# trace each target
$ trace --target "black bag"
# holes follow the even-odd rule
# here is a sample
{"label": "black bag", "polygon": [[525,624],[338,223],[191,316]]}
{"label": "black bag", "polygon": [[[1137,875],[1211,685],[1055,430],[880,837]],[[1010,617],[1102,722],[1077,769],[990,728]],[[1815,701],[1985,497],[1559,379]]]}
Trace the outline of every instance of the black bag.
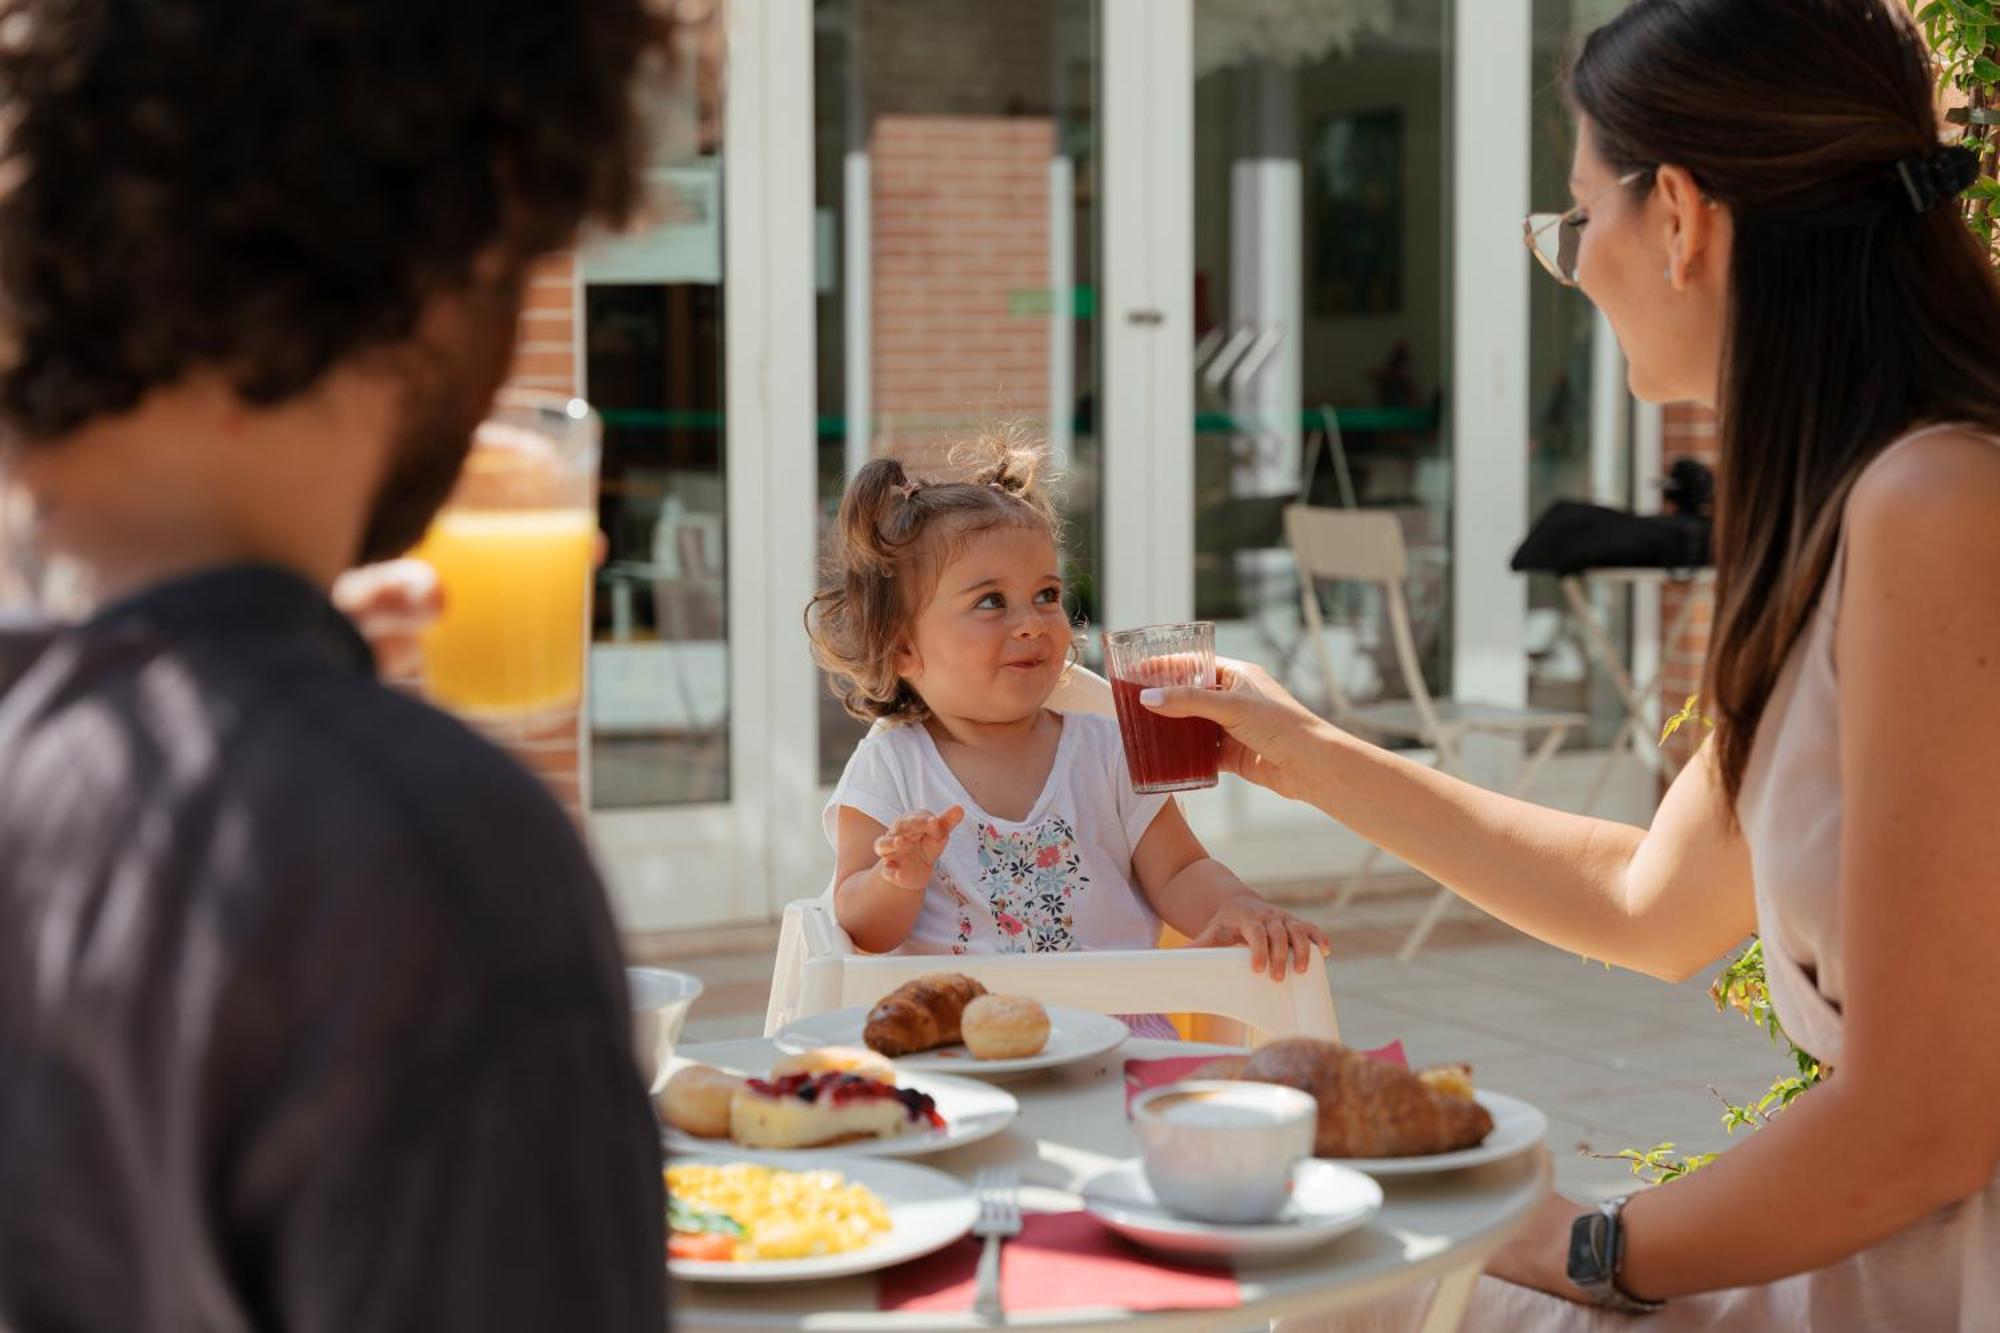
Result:
{"label": "black bag", "polygon": [[1673,465],[1664,494],[1677,513],[1644,516],[1609,507],[1574,501],[1556,501],[1535,523],[1512,557],[1511,568],[1517,572],[1550,572],[1564,577],[1591,569],[1616,568],[1692,569],[1712,565],[1712,520],[1705,513],[1713,492],[1713,478],[1708,468],[1693,459],[1680,459]]}

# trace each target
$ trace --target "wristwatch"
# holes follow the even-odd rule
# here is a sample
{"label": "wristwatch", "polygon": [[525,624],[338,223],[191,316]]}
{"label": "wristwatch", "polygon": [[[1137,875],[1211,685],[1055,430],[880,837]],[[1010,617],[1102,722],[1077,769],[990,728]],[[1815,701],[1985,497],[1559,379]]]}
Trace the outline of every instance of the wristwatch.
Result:
{"label": "wristwatch", "polygon": [[1624,1234],[1621,1217],[1628,1196],[1621,1196],[1601,1204],[1597,1210],[1583,1214],[1573,1223],[1567,1260],[1567,1275],[1598,1307],[1621,1313],[1640,1314],[1661,1310],[1665,1302],[1638,1300],[1620,1287],[1617,1280],[1624,1256]]}

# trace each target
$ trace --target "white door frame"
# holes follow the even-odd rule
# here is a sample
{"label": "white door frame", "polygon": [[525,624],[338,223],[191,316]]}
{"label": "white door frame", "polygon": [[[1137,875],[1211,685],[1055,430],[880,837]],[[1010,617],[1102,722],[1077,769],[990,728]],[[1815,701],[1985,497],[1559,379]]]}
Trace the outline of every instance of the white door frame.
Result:
{"label": "white door frame", "polygon": [[1099,50],[1101,226],[1117,242],[1100,244],[1103,432],[1102,612],[1107,626],[1124,627],[1184,620],[1192,616],[1193,594],[1193,0],[1101,0]]}

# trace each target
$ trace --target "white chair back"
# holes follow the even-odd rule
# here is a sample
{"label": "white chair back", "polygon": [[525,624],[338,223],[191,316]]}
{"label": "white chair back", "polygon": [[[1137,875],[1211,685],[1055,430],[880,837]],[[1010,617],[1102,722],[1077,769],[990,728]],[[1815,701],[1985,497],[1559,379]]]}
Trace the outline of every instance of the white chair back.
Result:
{"label": "white chair back", "polygon": [[1160,1013],[1192,1010],[1233,1021],[1247,1029],[1250,1045],[1289,1035],[1338,1040],[1337,1021],[1323,961],[1315,955],[1307,969],[1276,982],[1251,970],[1247,949],[1236,947],[1081,952],[1054,954],[939,956],[904,955],[847,958],[839,977],[839,1007],[871,1006],[906,980],[943,970],[972,976],[994,993],[1028,995],[1044,1003],[1107,1013]]}
{"label": "white chair back", "polygon": [[974,977],[995,993],[1028,994],[1044,1002],[1104,1013],[1198,1012],[1239,1024],[1251,1045],[1286,1035],[1338,1040],[1337,1019],[1323,960],[1313,955],[1307,969],[1277,982],[1250,970],[1247,951],[1241,947],[1016,955],[859,955],[837,924],[829,903],[817,897],[788,904],[765,1029],[767,1038],[800,1018],[847,1007],[870,1006],[905,981],[933,972],[953,971]]}

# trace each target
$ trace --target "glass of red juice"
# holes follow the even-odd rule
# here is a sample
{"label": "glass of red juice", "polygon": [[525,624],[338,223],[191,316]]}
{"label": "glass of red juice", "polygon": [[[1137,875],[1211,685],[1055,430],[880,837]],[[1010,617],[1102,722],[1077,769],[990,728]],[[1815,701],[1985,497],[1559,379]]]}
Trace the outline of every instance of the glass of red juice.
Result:
{"label": "glass of red juice", "polygon": [[1213,687],[1216,683],[1213,623],[1193,622],[1106,633],[1103,637],[1107,662],[1129,775],[1136,793],[1163,793],[1216,786],[1222,733],[1218,724],[1205,719],[1161,717],[1138,701],[1143,689],[1170,686]]}

